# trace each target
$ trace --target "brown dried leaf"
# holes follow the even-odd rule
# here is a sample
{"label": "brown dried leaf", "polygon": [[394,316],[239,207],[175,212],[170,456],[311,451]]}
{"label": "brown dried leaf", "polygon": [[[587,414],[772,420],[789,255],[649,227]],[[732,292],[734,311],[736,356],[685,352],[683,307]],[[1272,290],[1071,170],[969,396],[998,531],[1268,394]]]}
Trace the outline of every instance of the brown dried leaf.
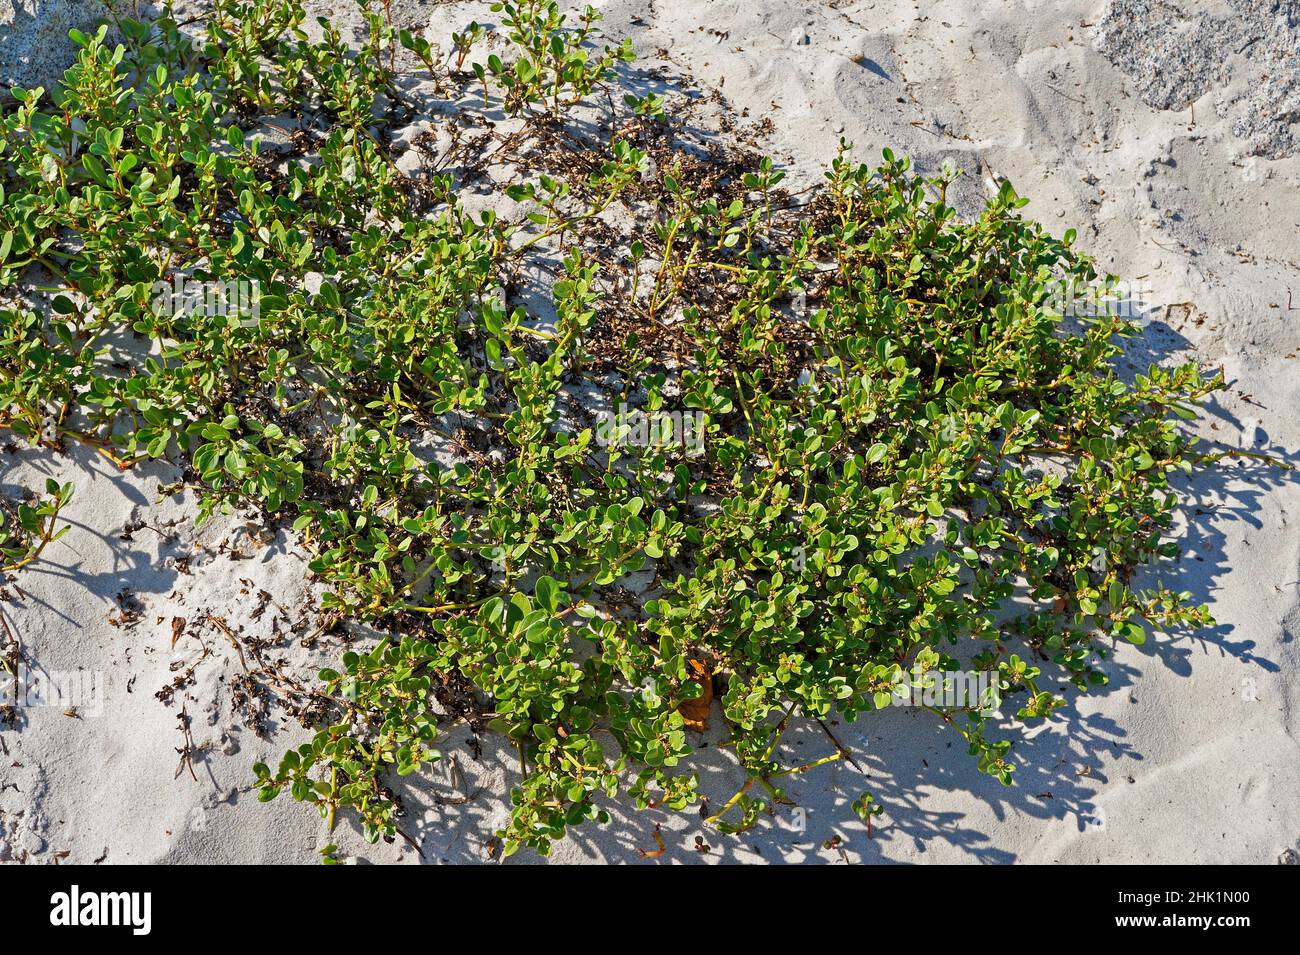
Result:
{"label": "brown dried leaf", "polygon": [[660,832],[660,825],[656,824],[653,836],[658,848],[655,850],[646,850],[638,848],[638,853],[644,858],[657,858],[663,856],[666,852],[666,844]]}
{"label": "brown dried leaf", "polygon": [[713,696],[712,675],[706,664],[695,660],[689,660],[688,664],[694,671],[692,678],[703,687],[701,695],[691,700],[682,701],[677,710],[682,716],[686,728],[700,732],[707,730]]}

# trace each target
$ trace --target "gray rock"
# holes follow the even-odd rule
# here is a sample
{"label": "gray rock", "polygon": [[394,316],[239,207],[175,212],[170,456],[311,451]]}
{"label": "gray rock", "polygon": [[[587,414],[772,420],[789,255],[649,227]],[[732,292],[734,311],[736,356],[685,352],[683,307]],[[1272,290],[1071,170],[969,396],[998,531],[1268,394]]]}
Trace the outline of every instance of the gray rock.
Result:
{"label": "gray rock", "polygon": [[10,87],[17,86],[28,89],[40,86],[51,92],[75,58],[76,48],[67,35],[73,27],[88,33],[105,18],[105,10],[99,0],[0,0],[0,89],[8,100]]}

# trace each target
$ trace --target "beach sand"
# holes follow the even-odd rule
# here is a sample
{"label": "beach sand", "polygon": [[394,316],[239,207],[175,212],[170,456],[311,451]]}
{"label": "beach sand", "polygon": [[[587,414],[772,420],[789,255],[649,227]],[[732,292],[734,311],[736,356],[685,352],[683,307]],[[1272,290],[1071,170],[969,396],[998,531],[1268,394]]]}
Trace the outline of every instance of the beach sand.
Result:
{"label": "beach sand", "polygon": [[[1300,167],[1295,76],[1300,10],[1267,3],[1022,2],[782,2],[778,0],[614,0],[600,4],[609,34],[631,36],[639,54],[631,81],[668,91],[670,109],[703,140],[750,136],[802,186],[814,182],[843,137],[870,163],[887,147],[931,173],[947,162],[966,170],[955,204],[969,214],[1006,178],[1031,202],[1024,212],[1059,233],[1076,228],[1080,246],[1131,285],[1149,321],[1128,351],[1132,366],[1193,359],[1226,372],[1231,388],[1216,395],[1194,427],[1206,438],[1300,462]],[[1300,844],[1300,679],[1300,475],[1245,459],[1227,462],[1184,483],[1189,500],[1177,532],[1185,557],[1158,577],[1208,603],[1219,624],[1205,633],[1121,647],[1106,665],[1110,686],[1071,705],[1015,747],[1017,785],[1007,788],[977,772],[959,737],[925,712],[894,708],[831,730],[855,757],[790,779],[792,801],[736,837],[705,826],[696,806],[684,813],[615,807],[609,826],[586,825],[555,847],[551,862],[641,862],[643,850],[666,862],[1269,863],[1296,859]],[[69,534],[0,593],[0,611],[38,672],[95,674],[103,694],[68,716],[61,707],[24,707],[17,726],[0,728],[0,861],[147,862],[311,862],[326,840],[321,819],[286,797],[264,806],[251,786],[251,767],[308,735],[277,705],[260,715],[259,690],[245,679],[249,641],[302,682],[365,632],[319,635],[304,553],[286,534],[267,540],[239,514],[194,531],[192,502],[158,494],[180,471],[160,463],[123,474],[87,448],[60,456],[29,450],[0,454],[0,486],[7,494],[49,476],[77,482]],[[476,741],[461,727],[442,740],[443,761],[399,787],[408,808],[402,823],[430,862],[486,862],[489,836],[506,818],[515,757],[490,735]],[[394,20],[441,41],[471,18],[493,23],[488,4],[393,2]],[[333,836],[344,858],[376,863],[421,861],[406,842],[368,846],[347,819]],[[702,787],[716,809],[744,780],[732,759],[712,745],[701,754]],[[791,765],[834,751],[821,727],[801,726],[782,747]],[[849,806],[866,789],[886,808],[870,834]],[[190,761],[178,720],[183,706],[194,748]]]}

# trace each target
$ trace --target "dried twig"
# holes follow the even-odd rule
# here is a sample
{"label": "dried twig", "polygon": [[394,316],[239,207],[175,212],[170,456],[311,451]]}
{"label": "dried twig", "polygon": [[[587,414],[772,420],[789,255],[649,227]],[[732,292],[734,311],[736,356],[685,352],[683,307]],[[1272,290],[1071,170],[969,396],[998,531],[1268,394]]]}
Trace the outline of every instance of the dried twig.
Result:
{"label": "dried twig", "polygon": [[195,751],[194,743],[190,729],[190,719],[188,715],[186,706],[183,704],[181,712],[178,716],[178,724],[183,740],[183,746],[175,749],[180,757],[179,763],[174,775],[174,779],[179,778],[183,770],[188,770],[193,780],[197,783],[198,779],[193,764],[193,755]]}
{"label": "dried twig", "polygon": [[251,673],[245,659],[242,647],[235,634],[223,619],[208,613],[208,620],[212,624],[225,635],[235,649],[238,655],[239,661],[245,673]]}

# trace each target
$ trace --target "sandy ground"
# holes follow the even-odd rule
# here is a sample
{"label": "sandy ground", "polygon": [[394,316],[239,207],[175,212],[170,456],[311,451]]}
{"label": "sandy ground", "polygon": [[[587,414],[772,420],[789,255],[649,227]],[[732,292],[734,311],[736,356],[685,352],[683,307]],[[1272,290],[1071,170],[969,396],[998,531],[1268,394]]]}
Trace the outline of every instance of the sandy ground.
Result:
{"label": "sandy ground", "polygon": [[[844,136],[869,160],[886,145],[931,171],[947,160],[969,172],[958,198],[968,211],[1004,176],[1032,201],[1026,212],[1060,231],[1072,226],[1105,267],[1134,283],[1150,321],[1131,351],[1133,366],[1191,357],[1226,371],[1231,382],[1198,423],[1204,436],[1300,461],[1300,170],[1295,76],[1300,5],[1287,3],[995,2],[612,0],[601,4],[609,33],[631,35],[640,54],[633,81],[671,89],[674,103],[706,139],[733,125],[760,130],[760,143],[800,182],[812,182]],[[667,862],[1294,862],[1300,845],[1297,649],[1300,612],[1300,476],[1258,464],[1230,463],[1194,479],[1181,534],[1186,560],[1164,580],[1210,604],[1219,626],[1193,639],[1161,638],[1121,650],[1109,665],[1110,686],[1016,746],[1019,784],[1009,789],[977,773],[956,738],[927,714],[894,708],[835,731],[857,760],[800,776],[788,789],[797,801],[738,837],[704,827],[698,812],[618,811],[608,828],[585,827],[555,849],[554,861],[638,862],[662,834]],[[100,689],[68,716],[60,706],[30,706],[0,735],[0,860],[139,862],[313,861],[324,827],[309,809],[285,800],[262,806],[249,788],[252,762],[277,755],[305,733],[275,708],[263,718],[264,740],[239,697],[243,664],[222,624],[304,677],[340,651],[338,637],[315,640],[304,556],[289,539],[263,540],[237,516],[194,532],[185,500],[158,496],[176,472],[162,464],[123,476],[92,452],[0,454],[0,489],[10,494],[45,474],[77,482],[72,533],[1,593],[0,610],[38,672],[86,672]],[[462,729],[443,742],[444,762],[402,788],[409,810],[403,822],[430,861],[484,861],[488,836],[504,819],[512,762],[490,737],[475,742]],[[471,17],[491,22],[486,4],[395,1],[394,18],[442,40]],[[420,861],[402,841],[370,847],[346,823],[335,836],[345,856],[376,863]],[[720,751],[701,770],[715,808],[743,780]],[[816,726],[791,737],[784,755],[793,765],[829,751]],[[887,808],[870,837],[849,806],[867,788]],[[179,759],[181,707],[190,719],[194,773]],[[1208,49],[1214,62],[1189,75]]]}

